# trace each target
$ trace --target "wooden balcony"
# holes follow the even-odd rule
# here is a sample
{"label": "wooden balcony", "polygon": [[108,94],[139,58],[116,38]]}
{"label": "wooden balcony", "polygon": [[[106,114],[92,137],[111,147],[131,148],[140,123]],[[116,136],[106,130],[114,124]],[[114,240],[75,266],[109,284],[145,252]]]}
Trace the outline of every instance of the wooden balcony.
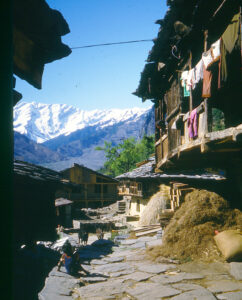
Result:
{"label": "wooden balcony", "polygon": [[[171,129],[168,125],[168,134],[163,135],[155,144],[156,150],[157,168],[162,169],[176,168],[205,167],[207,162],[209,167],[210,166],[218,164],[222,161],[227,160],[231,157],[235,158],[241,156],[242,146],[242,124],[236,127],[232,127],[222,130],[209,132],[209,125],[206,108],[202,108],[203,102],[201,108],[198,114],[198,136],[194,139],[189,138],[188,123],[188,114],[182,116],[183,118],[183,126],[182,130],[177,130]],[[184,135],[180,135],[182,131]]]}
{"label": "wooden balcony", "polygon": [[130,186],[132,187],[119,187],[118,190],[118,194],[121,196],[130,196],[143,197],[142,191],[137,189],[136,185],[135,187]]}

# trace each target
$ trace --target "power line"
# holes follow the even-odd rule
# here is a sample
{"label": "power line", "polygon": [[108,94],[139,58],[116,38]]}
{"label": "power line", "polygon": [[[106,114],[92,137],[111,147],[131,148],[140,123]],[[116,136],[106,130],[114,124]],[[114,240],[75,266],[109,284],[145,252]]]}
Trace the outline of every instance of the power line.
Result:
{"label": "power line", "polygon": [[145,39],[143,40],[136,40],[132,41],[118,42],[109,43],[97,44],[82,46],[73,47],[70,49],[74,49],[89,48],[93,47],[106,46],[115,45],[124,44],[135,43],[144,42],[153,41],[153,39]]}

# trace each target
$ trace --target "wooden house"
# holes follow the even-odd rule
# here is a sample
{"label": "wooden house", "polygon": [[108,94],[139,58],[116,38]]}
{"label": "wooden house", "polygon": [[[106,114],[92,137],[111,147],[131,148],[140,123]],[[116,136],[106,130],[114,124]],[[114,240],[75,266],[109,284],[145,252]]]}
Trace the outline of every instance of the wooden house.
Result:
{"label": "wooden house", "polygon": [[77,207],[88,208],[92,208],[101,207],[109,205],[113,203],[118,200],[117,187],[117,180],[99,173],[95,171],[81,165],[74,163],[73,167],[65,169],[61,173],[64,179],[67,179],[76,184],[80,185],[81,193],[72,194],[70,199],[74,201],[74,205]]}
{"label": "wooden house", "polygon": [[[40,89],[45,64],[65,57],[71,53],[71,49],[66,45],[62,43],[61,37],[70,32],[68,24],[60,12],[49,7],[45,0],[34,1],[26,0],[18,0],[14,1],[9,1],[2,4],[1,11],[5,17],[2,16],[1,20],[4,31],[2,38],[3,51],[1,57],[0,87],[1,98],[5,100],[1,110],[1,116],[2,140],[4,140],[1,149],[2,167],[1,165],[2,190],[1,188],[2,196],[6,200],[4,205],[8,221],[12,219],[12,210],[13,206],[17,218],[15,223],[21,226],[14,226],[18,233],[15,232],[14,237],[16,241],[23,239],[28,226],[32,235],[35,226],[39,227],[36,223],[34,218],[29,216],[32,209],[36,212],[38,205],[33,209],[34,204],[33,199],[37,198],[37,203],[41,203],[40,199],[41,195],[40,191],[43,191],[42,196],[47,198],[43,202],[43,208],[45,202],[48,209],[49,203],[51,197],[47,196],[48,192],[53,192],[52,185],[50,189],[44,187],[43,183],[49,181],[44,179],[37,180],[38,176],[28,174],[27,170],[21,171],[21,167],[18,167],[16,161],[13,167],[13,106],[21,99],[22,95],[14,90],[16,79],[12,76],[14,74],[23,79],[36,88]],[[41,230],[42,234],[45,227],[47,236],[50,230],[44,225]],[[36,220],[42,223],[37,216]],[[54,202],[49,205],[53,206]],[[43,216],[41,212],[39,216]],[[40,236],[37,232],[36,236]],[[27,187],[31,185],[30,189]]]}
{"label": "wooden house", "polygon": [[216,190],[222,193],[224,188],[227,184],[225,176],[205,171],[201,169],[197,170],[188,170],[176,172],[172,171],[162,172],[156,172],[155,170],[156,164],[155,157],[152,157],[147,160],[137,164],[137,168],[129,172],[120,175],[115,178],[119,181],[118,188],[119,196],[123,197],[123,201],[119,201],[123,211],[126,215],[127,221],[135,221],[139,220],[148,203],[155,194],[159,192],[158,197],[163,197],[164,203],[164,212],[167,210],[175,211],[183,202],[186,194],[197,188],[201,189],[203,188]]}
{"label": "wooden house", "polygon": [[[115,178],[119,181],[118,188],[118,194],[123,197],[124,201],[120,202],[120,206],[122,206],[122,202],[126,202],[125,212],[127,215],[127,221],[139,220],[140,217],[146,207],[149,200],[152,195],[159,191],[159,185],[160,183],[159,174],[154,172],[153,170],[155,166],[155,158],[151,156],[151,158],[138,164],[137,163],[137,168],[129,172],[120,175]],[[169,190],[167,195],[169,196]]]}
{"label": "wooden house", "polygon": [[241,1],[233,0],[198,1],[194,0],[167,1],[169,8],[164,18],[155,22],[161,26],[158,35],[150,52],[140,80],[139,86],[134,94],[140,97],[144,100],[149,99],[154,102],[155,108],[156,131],[155,135],[156,139],[155,147],[156,151],[157,168],[161,170],[218,167],[226,169],[229,178],[234,178],[241,187],[242,179],[242,120],[241,49]]}
{"label": "wooden house", "polygon": [[[1,108],[1,119],[2,137],[1,155],[2,160],[1,169],[1,195],[4,200],[2,209],[5,213],[5,223],[12,222],[13,236],[7,231],[5,236],[6,254],[12,254],[12,245],[15,255],[16,251],[15,245],[33,240],[46,240],[54,238],[55,217],[54,196],[55,186],[64,185],[58,180],[54,180],[55,176],[50,176],[53,178],[44,179],[45,175],[40,177],[38,171],[31,174],[30,170],[22,170],[22,165],[13,164],[13,107],[23,96],[15,90],[15,79],[13,73],[25,80],[36,88],[40,89],[45,64],[63,58],[71,53],[71,49],[61,41],[61,37],[70,32],[68,25],[60,12],[49,7],[45,0],[33,1],[29,0],[1,1],[1,16],[0,21],[3,31],[1,43],[2,47],[1,56],[0,89],[1,99],[5,99]],[[19,270],[15,263],[13,272],[10,271],[11,264],[6,264],[5,281],[13,283],[8,289],[9,295],[5,298],[33,299],[32,294],[26,296],[31,289],[27,280],[19,281]],[[18,289],[17,281],[25,284],[20,284]],[[13,281],[12,273],[16,275]],[[27,263],[25,270],[29,268]],[[8,259],[12,262],[12,257]]]}
{"label": "wooden house", "polygon": [[54,241],[56,238],[56,229],[59,219],[57,216],[55,203],[56,195],[62,190],[64,194],[66,193],[70,194],[72,190],[75,191],[78,187],[72,183],[62,180],[60,173],[54,171],[40,166],[16,160],[14,163],[14,192],[13,215],[13,228],[14,238],[13,242],[18,245],[25,244],[32,241]]}

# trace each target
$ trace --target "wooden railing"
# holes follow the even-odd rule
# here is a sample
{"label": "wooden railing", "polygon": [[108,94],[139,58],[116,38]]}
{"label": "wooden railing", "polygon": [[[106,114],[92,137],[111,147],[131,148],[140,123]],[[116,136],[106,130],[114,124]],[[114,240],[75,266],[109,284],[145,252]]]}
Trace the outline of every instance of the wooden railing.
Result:
{"label": "wooden railing", "polygon": [[[212,121],[208,119],[208,113],[207,99],[201,103],[197,109],[198,117],[198,123],[197,127],[198,131],[198,136],[194,139],[189,138],[188,121],[189,113],[185,114],[180,114],[183,121],[183,127],[181,130],[177,130],[171,129],[172,123],[174,122],[177,115],[173,115],[168,126],[168,134],[163,135],[155,144],[158,167],[170,157],[173,151],[175,151],[182,146],[184,148],[192,144],[201,144],[203,139],[205,135],[209,130],[209,122]],[[183,132],[183,135],[180,133]]]}
{"label": "wooden railing", "polygon": [[135,186],[130,186],[132,187],[119,187],[118,190],[118,194],[121,195],[130,195],[142,197],[142,192],[141,190],[137,190],[139,189]]}

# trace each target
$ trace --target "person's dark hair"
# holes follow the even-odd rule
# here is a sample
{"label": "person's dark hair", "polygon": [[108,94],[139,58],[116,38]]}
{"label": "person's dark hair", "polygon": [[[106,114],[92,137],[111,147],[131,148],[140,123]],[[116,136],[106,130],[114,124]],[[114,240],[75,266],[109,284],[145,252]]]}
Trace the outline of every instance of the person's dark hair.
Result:
{"label": "person's dark hair", "polygon": [[69,241],[67,240],[64,244],[62,248],[62,251],[68,255],[69,256],[73,255],[72,254],[72,247]]}

